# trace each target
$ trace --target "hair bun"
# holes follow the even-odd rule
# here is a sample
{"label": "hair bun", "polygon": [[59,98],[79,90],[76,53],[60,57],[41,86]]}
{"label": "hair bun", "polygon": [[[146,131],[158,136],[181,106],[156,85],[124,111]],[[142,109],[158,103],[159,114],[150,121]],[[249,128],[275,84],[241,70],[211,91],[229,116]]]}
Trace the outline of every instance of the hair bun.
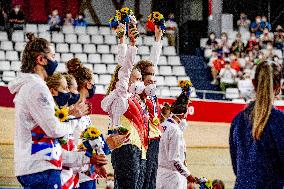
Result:
{"label": "hair bun", "polygon": [[29,41],[31,41],[35,40],[36,37],[35,37],[34,33],[30,32],[26,34],[26,38],[27,37]]}
{"label": "hair bun", "polygon": [[66,63],[66,64],[68,72],[69,73],[73,73],[77,72],[78,69],[83,68],[83,64],[81,62],[78,58],[73,58]]}

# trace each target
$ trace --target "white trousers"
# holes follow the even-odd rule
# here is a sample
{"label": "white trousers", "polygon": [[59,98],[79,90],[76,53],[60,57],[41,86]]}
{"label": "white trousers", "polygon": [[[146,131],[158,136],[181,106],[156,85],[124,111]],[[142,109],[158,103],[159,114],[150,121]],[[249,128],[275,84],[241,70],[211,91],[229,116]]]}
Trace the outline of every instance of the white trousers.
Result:
{"label": "white trousers", "polygon": [[175,171],[159,167],[158,166],[157,174],[156,185],[156,189],[187,189],[187,182],[186,178],[177,171]]}

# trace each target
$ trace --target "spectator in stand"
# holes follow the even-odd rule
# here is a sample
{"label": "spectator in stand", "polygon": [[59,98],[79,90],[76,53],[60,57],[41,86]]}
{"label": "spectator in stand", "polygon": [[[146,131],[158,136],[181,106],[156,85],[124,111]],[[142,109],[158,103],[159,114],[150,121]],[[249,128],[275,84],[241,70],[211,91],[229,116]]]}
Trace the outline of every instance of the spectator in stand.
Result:
{"label": "spectator in stand", "polygon": [[215,179],[217,180],[213,180],[212,185],[212,189],[225,189],[225,186],[222,180],[219,180]]}
{"label": "spectator in stand", "polygon": [[241,14],[240,12],[240,18],[237,22],[238,28],[240,33],[247,32],[249,32],[251,21],[248,19],[246,14],[242,12]]}
{"label": "spectator in stand", "polygon": [[266,47],[267,48],[262,50],[266,59],[271,60],[273,60],[274,54],[273,50],[273,46],[272,42],[268,42],[270,43],[267,43]]}
{"label": "spectator in stand", "polygon": [[0,6],[0,13],[1,11],[0,18],[0,31],[6,31],[7,27],[6,29],[7,23],[7,19],[8,17],[4,9],[4,7]]}
{"label": "spectator in stand", "polygon": [[114,174],[110,173],[107,174],[106,183],[106,188],[104,189],[114,189]]}
{"label": "spectator in stand", "polygon": [[244,44],[242,41],[242,38],[241,33],[237,33],[236,38],[236,39],[232,44],[231,52],[237,55],[238,58],[239,56],[239,58],[243,56],[243,53],[245,49]]}
{"label": "spectator in stand", "polygon": [[206,48],[211,49],[213,50],[218,48],[218,42],[216,40],[216,34],[213,32],[211,32],[209,36],[209,38],[206,43]]}
{"label": "spectator in stand", "polygon": [[168,39],[169,46],[175,46],[176,44],[176,37],[177,27],[177,23],[175,22],[174,15],[172,12],[170,15],[169,13],[168,19],[165,24],[166,26],[166,32],[165,34]]}
{"label": "spectator in stand", "polygon": [[218,50],[212,50],[212,53],[208,63],[208,66],[211,67],[213,66],[213,62],[218,59]]}
{"label": "spectator in stand", "polygon": [[226,32],[223,32],[221,35],[221,42],[219,46],[219,50],[224,54],[226,54],[230,53],[230,48],[231,48],[228,40],[228,36]]}
{"label": "spectator in stand", "polygon": [[218,85],[218,82],[217,77],[222,68],[225,66],[225,60],[224,60],[222,55],[220,54],[218,54],[218,59],[214,60],[213,62],[213,66],[211,67],[211,71],[213,79],[213,82],[212,80],[211,84],[216,85]]}
{"label": "spectator in stand", "polygon": [[252,81],[251,72],[250,70],[246,70],[244,73],[243,77],[241,77],[241,78],[238,82],[238,88],[240,92],[240,96],[246,101],[253,99],[254,95],[254,89]]}
{"label": "spectator in stand", "polygon": [[238,72],[240,72],[241,69],[240,64],[236,55],[237,54],[231,53],[230,56],[230,62],[231,68],[237,71]]}
{"label": "spectator in stand", "polygon": [[86,22],[84,13],[80,13],[76,19],[75,18],[74,26],[77,27],[78,26],[87,27],[88,25],[87,20]]}
{"label": "spectator in stand", "polygon": [[59,15],[58,14],[58,10],[56,9],[55,8],[52,12],[52,14],[48,16],[48,23],[50,26],[50,31],[60,31],[61,27],[61,19]]}
{"label": "spectator in stand", "polygon": [[15,5],[14,9],[13,9],[9,15],[9,21],[11,29],[16,30],[23,30],[24,28],[25,17],[24,13],[21,9],[21,6],[19,5]]}
{"label": "spectator in stand", "polygon": [[64,21],[63,25],[66,26],[73,26],[74,24],[74,19],[72,18],[72,14],[70,11],[68,14],[67,12],[65,19],[64,17]]}
{"label": "spectator in stand", "polygon": [[250,29],[251,27],[251,32],[255,33],[257,38],[262,34],[263,30],[261,22],[261,16],[256,16],[255,21],[251,24]]}
{"label": "spectator in stand", "polygon": [[273,30],[272,29],[271,24],[267,21],[267,17],[266,16],[262,16],[261,25],[262,30],[264,30],[264,28],[268,28],[269,31]]}
{"label": "spectator in stand", "polygon": [[220,87],[222,91],[226,91],[227,88],[233,88],[237,87],[237,85],[235,79],[237,76],[237,71],[231,67],[230,63],[231,62],[227,61],[224,67],[225,68],[222,68],[219,75],[220,79]]}
{"label": "spectator in stand", "polygon": [[273,34],[269,33],[269,30],[266,26],[263,31],[263,33],[260,37],[260,45],[262,48],[266,48],[267,43],[269,43],[273,42]]}
{"label": "spectator in stand", "polygon": [[256,64],[256,65],[265,60],[266,59],[265,55],[263,51],[259,51],[257,56],[254,60],[254,64]]}
{"label": "spectator in stand", "polygon": [[274,46],[278,49],[283,50],[284,44],[284,28],[283,30],[282,26],[278,25],[276,29],[276,31],[274,37]]}
{"label": "spectator in stand", "polygon": [[144,21],[143,20],[143,15],[141,14],[140,13],[137,17],[137,28],[140,34],[146,34],[145,25]]}
{"label": "spectator in stand", "polygon": [[250,38],[248,41],[246,48],[247,53],[248,51],[259,50],[259,41],[256,37],[256,34],[255,33],[251,33]]}

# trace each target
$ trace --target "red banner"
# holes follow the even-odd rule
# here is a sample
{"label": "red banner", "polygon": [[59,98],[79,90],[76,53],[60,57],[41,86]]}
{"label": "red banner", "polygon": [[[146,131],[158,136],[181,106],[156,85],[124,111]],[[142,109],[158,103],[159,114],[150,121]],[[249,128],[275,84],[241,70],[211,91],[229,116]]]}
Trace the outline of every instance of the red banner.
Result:
{"label": "red banner", "polygon": [[[189,114],[187,119],[191,121],[210,122],[219,122],[230,123],[236,115],[246,107],[246,104],[242,104],[223,101],[218,101],[198,100],[192,100],[192,104],[190,104],[188,110]],[[0,106],[9,107],[14,107],[13,99],[15,95],[11,95],[7,87],[0,87]],[[97,94],[89,101],[92,105],[92,114],[100,114],[104,115],[108,114],[101,109],[101,101],[105,95]],[[161,98],[159,100],[160,104],[167,102],[171,105],[175,99],[169,99]],[[277,106],[278,109],[284,110],[284,106]]]}

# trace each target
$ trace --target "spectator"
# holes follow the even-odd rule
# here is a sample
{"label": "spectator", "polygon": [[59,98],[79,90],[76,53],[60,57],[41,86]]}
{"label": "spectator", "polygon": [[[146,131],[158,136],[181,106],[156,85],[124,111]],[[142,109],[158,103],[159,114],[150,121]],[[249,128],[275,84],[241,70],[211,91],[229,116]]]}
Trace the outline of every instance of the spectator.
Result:
{"label": "spectator", "polygon": [[264,24],[261,24],[261,18],[260,16],[256,16],[255,20],[251,25],[250,27],[252,32],[255,33],[257,38],[261,35],[263,30],[262,25]]}
{"label": "spectator", "polygon": [[239,57],[242,57],[242,55],[245,49],[244,47],[244,43],[242,41],[242,37],[240,33],[237,33],[236,38],[236,39],[232,44],[231,52],[236,54],[238,58]]}
{"label": "spectator", "polygon": [[9,21],[11,29],[16,30],[23,30],[24,28],[25,16],[22,10],[21,11],[21,7],[20,5],[16,5],[12,11],[11,12],[9,16]]}
{"label": "spectator", "polygon": [[106,188],[104,189],[114,189],[114,175],[112,173],[108,173],[107,175],[106,182]]}
{"label": "spectator", "polygon": [[259,50],[259,41],[256,37],[256,34],[255,33],[251,33],[250,38],[248,41],[247,45],[246,50],[247,51]]}
{"label": "spectator", "polygon": [[144,21],[143,20],[143,15],[141,14],[140,13],[137,17],[137,27],[140,34],[146,34],[145,25]]}
{"label": "spectator", "polygon": [[55,8],[52,12],[52,14],[48,16],[48,23],[50,26],[50,31],[60,31],[61,27],[61,19],[59,15],[58,14],[58,10],[56,9]]}
{"label": "spectator", "polygon": [[218,48],[218,42],[216,40],[216,34],[213,32],[211,32],[209,36],[209,38],[206,43],[206,48],[211,49],[213,50]]}
{"label": "spectator", "polygon": [[246,101],[251,100],[254,96],[254,92],[253,88],[254,89],[252,81],[251,73],[248,69],[244,74],[242,78],[238,81],[238,88],[240,92],[240,96],[246,100]]}
{"label": "spectator", "polygon": [[166,26],[166,34],[165,34],[168,39],[169,45],[170,46],[175,46],[176,44],[176,36],[177,28],[177,24],[174,19],[174,15],[172,12],[170,15],[169,13],[168,19],[165,24]]}
{"label": "spectator", "polygon": [[222,91],[226,91],[227,88],[233,88],[237,87],[237,85],[235,81],[235,79],[237,76],[237,71],[231,67],[230,62],[227,61],[225,66],[221,70],[219,75],[221,84],[220,83],[220,87]]}
{"label": "spectator", "polygon": [[211,68],[212,78],[213,76],[213,82],[212,80],[211,84],[216,85],[218,85],[217,77],[219,73],[224,66],[225,65],[225,61],[220,53],[219,55],[218,53],[218,57],[217,59],[213,61],[213,66]]}
{"label": "spectator", "polygon": [[225,189],[225,188],[224,184],[222,180],[216,180],[218,179],[214,180],[213,179],[212,185],[212,189]]}
{"label": "spectator", "polygon": [[240,72],[240,68],[241,70],[239,62],[236,55],[233,53],[231,53],[230,56],[230,64],[231,68],[237,71],[238,72]]}
{"label": "spectator", "polygon": [[263,31],[263,33],[260,37],[260,45],[262,48],[266,48],[267,43],[269,43],[273,42],[273,36],[270,32],[269,34],[269,30],[266,26]]}
{"label": "spectator", "polygon": [[86,27],[88,24],[86,20],[85,21],[85,17],[84,13],[80,13],[76,19],[75,20],[74,25],[75,27],[79,26]]}
{"label": "spectator", "polygon": [[284,31],[282,27],[283,26],[278,25],[276,29],[276,32],[274,36],[274,46],[278,49],[282,50],[284,46]]}
{"label": "spectator", "polygon": [[221,35],[221,42],[219,47],[220,51],[224,54],[226,54],[230,53],[230,45],[228,40],[228,36],[227,33],[223,32]]}
{"label": "spectator", "polygon": [[64,17],[64,21],[63,25],[66,26],[73,26],[74,24],[74,19],[72,17],[72,13],[68,12],[70,13],[67,13],[65,19]]}
{"label": "spectator", "polygon": [[267,20],[266,16],[262,16],[261,25],[262,31],[264,28],[268,28],[268,29],[270,32],[272,28],[271,25]]}
{"label": "spectator", "polygon": [[6,25],[8,16],[7,15],[3,7],[0,6],[0,12],[1,10],[0,19],[0,31],[6,31]]}
{"label": "spectator", "polygon": [[249,32],[249,28],[251,23],[252,22],[248,19],[246,14],[242,12],[240,15],[240,18],[237,22],[238,28],[240,33],[247,32]]}
{"label": "spectator", "polygon": [[274,55],[273,49],[273,45],[272,42],[269,42],[268,44],[267,42],[266,49],[263,49],[263,52],[266,59],[272,60]]}

